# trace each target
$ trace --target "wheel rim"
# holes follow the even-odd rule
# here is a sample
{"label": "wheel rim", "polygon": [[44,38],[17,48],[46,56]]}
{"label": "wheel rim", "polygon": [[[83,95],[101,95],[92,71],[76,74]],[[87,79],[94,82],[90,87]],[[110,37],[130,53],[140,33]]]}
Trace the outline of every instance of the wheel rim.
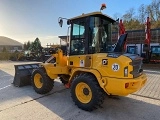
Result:
{"label": "wheel rim", "polygon": [[75,90],[76,91],[76,95],[78,100],[83,103],[89,103],[91,101],[92,97],[92,92],[89,86],[85,83],[81,82],[82,83],[78,83]]}
{"label": "wheel rim", "polygon": [[37,88],[41,88],[43,85],[42,77],[38,72],[36,75],[35,73],[34,79],[34,83]]}

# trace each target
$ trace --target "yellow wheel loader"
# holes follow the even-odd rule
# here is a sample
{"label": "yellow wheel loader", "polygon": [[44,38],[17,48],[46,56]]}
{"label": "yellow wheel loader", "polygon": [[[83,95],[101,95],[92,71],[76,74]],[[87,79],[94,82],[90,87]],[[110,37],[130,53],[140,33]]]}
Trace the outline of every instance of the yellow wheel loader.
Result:
{"label": "yellow wheel loader", "polygon": [[[112,24],[116,22],[115,20],[110,17],[99,12],[93,12],[88,14],[84,14],[67,20],[67,24],[70,25],[70,30],[69,43],[67,49],[68,52],[58,49],[45,63],[26,65],[15,65],[16,72],[15,74],[14,85],[19,87],[31,83],[35,91],[40,94],[45,94],[51,91],[53,87],[55,79],[59,78],[65,86],[71,89],[71,96],[76,105],[80,108],[84,110],[91,111],[93,110],[102,104],[105,98],[106,94],[111,95],[125,96],[134,92],[140,89],[145,85],[147,78],[141,67],[142,65],[142,58],[137,55],[124,53],[124,45],[126,40],[127,34],[122,34],[116,44],[112,44],[111,36],[111,32]],[[27,73],[28,83],[24,84],[24,76],[25,72]],[[63,19],[64,18],[60,18],[59,23],[62,27]]]}

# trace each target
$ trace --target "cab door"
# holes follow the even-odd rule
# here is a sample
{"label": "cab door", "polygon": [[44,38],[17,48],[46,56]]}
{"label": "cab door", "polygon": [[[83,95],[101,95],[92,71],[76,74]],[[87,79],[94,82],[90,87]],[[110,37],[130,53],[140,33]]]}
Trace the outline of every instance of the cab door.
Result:
{"label": "cab door", "polygon": [[85,18],[80,18],[72,21],[71,27],[70,48],[69,57],[69,61],[68,65],[74,67],[91,67],[91,55],[88,55],[88,49],[87,51],[88,43],[88,26],[87,28],[88,24],[86,16]]}

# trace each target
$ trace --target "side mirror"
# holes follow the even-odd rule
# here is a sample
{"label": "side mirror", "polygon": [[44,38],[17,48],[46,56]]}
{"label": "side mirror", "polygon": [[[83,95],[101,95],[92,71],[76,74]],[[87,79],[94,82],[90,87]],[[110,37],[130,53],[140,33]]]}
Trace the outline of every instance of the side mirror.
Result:
{"label": "side mirror", "polygon": [[58,22],[60,27],[62,27],[63,23],[63,21],[61,17]]}
{"label": "side mirror", "polygon": [[59,26],[62,27],[63,23],[63,19],[67,20],[67,25],[70,25],[71,24],[71,20],[70,20],[66,18],[59,17],[58,20]]}
{"label": "side mirror", "polygon": [[67,25],[70,25],[71,24],[71,20],[67,20]]}

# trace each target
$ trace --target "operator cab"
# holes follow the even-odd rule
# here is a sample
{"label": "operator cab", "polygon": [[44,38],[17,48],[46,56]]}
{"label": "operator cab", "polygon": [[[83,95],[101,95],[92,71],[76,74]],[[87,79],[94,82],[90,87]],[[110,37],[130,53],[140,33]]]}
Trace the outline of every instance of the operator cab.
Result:
{"label": "operator cab", "polygon": [[114,22],[116,22],[115,20],[108,16],[103,14],[100,12],[92,12],[94,13],[84,14],[80,15],[82,16],[75,17],[68,20],[71,25],[70,42],[70,47],[69,54],[70,56],[75,55],[93,54],[96,53],[106,53],[112,51],[111,34],[111,27]]}

